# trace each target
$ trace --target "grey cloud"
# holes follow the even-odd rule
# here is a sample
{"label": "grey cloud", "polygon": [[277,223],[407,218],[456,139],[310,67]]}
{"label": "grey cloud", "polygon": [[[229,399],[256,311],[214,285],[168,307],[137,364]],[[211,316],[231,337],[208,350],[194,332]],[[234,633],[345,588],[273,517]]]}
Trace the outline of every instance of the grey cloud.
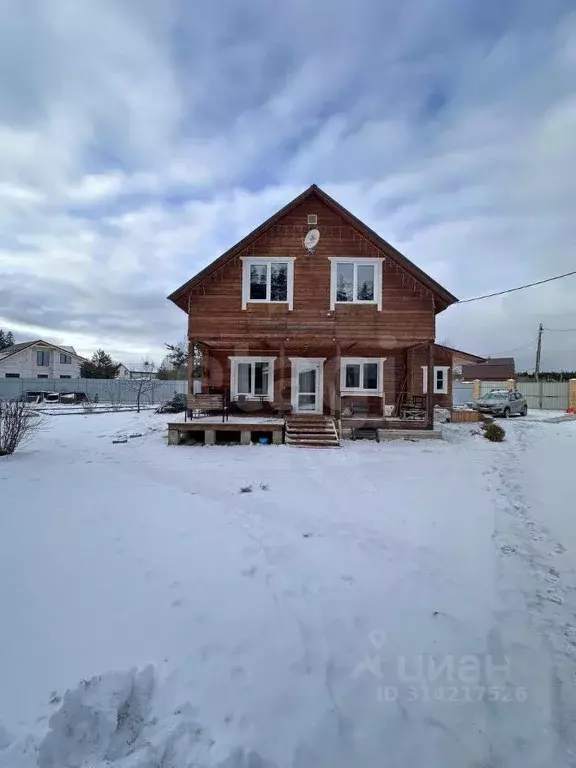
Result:
{"label": "grey cloud", "polygon": [[[372,0],[288,3],[271,15],[266,0],[212,2],[169,2],[106,0],[90,5],[54,0],[7,8],[0,35],[0,153],[0,317],[59,333],[101,335],[118,349],[160,345],[185,333],[185,316],[166,302],[164,296],[310,183],[315,180],[459,296],[475,295],[564,271],[573,264],[575,181],[567,170],[575,164],[576,102],[572,94],[576,67],[576,22],[563,1],[511,3],[496,11],[492,4],[463,4],[454,0],[413,0],[402,4]],[[530,342],[540,319],[551,327],[576,327],[571,282],[512,297],[451,309],[440,319],[440,330],[454,345],[480,352],[503,352]],[[574,335],[549,335],[547,364],[571,366]]]}

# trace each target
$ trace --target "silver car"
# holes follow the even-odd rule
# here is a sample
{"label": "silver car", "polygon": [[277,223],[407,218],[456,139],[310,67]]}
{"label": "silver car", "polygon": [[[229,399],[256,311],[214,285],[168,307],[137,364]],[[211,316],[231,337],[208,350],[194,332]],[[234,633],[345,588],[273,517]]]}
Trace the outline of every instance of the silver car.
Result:
{"label": "silver car", "polygon": [[510,417],[512,415],[526,416],[528,411],[527,402],[523,395],[516,390],[503,390],[493,390],[480,397],[474,404],[474,408],[480,412],[496,416]]}

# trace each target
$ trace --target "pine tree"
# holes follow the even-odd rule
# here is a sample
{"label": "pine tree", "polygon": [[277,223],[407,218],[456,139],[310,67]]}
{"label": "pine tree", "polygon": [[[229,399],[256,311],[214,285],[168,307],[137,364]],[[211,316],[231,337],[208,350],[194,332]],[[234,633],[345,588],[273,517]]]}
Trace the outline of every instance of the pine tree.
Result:
{"label": "pine tree", "polygon": [[5,335],[4,330],[0,329],[0,350],[3,350],[15,344],[13,335],[11,331],[8,331]]}
{"label": "pine tree", "polygon": [[120,364],[114,362],[109,354],[100,348],[92,357],[91,360],[83,363],[80,368],[80,377],[85,378],[112,379],[117,377]]}

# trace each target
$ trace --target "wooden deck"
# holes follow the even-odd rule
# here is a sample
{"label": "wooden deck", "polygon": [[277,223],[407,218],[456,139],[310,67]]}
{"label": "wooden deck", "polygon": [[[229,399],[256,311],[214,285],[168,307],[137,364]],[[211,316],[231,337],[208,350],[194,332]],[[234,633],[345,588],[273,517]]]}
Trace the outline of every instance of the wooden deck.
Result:
{"label": "wooden deck", "polygon": [[255,435],[264,436],[269,436],[270,441],[274,444],[282,444],[284,440],[284,419],[276,419],[231,417],[228,421],[222,422],[221,418],[215,417],[206,417],[183,422],[168,423],[168,445],[178,445],[181,441],[182,437],[189,434],[199,437],[203,434],[204,444],[211,445],[216,443],[217,433],[240,433],[240,444],[247,445],[256,441]]}

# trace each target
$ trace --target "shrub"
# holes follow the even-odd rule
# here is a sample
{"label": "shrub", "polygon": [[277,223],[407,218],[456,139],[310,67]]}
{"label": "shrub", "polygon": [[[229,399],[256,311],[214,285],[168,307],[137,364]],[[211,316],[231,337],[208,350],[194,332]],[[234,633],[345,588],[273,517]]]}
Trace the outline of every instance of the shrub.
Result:
{"label": "shrub", "polygon": [[187,398],[185,394],[175,392],[172,398],[163,404],[159,406],[156,410],[157,413],[179,413],[185,411],[187,407]]}
{"label": "shrub", "polygon": [[503,442],[505,435],[505,431],[502,426],[495,422],[486,422],[483,426],[484,433],[484,437],[492,442]]}
{"label": "shrub", "polygon": [[45,421],[43,417],[28,406],[24,401],[15,399],[0,403],[0,456],[10,455],[22,444],[44,425]]}

